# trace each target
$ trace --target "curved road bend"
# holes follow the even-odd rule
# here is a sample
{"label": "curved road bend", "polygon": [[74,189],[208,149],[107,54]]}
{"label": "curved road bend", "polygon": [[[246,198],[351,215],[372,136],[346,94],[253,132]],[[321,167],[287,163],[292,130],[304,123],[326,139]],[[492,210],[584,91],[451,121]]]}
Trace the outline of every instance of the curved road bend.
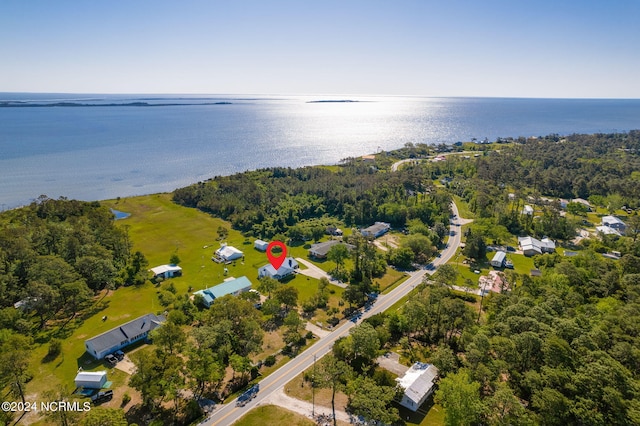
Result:
{"label": "curved road bend", "polygon": [[[213,412],[211,416],[200,424],[205,425],[231,425],[250,410],[259,405],[268,396],[283,387],[294,378],[313,365],[314,359],[318,360],[330,351],[334,343],[338,338],[348,335],[350,330],[356,323],[347,321],[332,332],[319,340],[311,346],[260,382],[260,390],[256,397],[243,407],[236,407],[237,398],[220,407]],[[423,269],[418,271],[412,272],[407,280],[387,294],[381,294],[371,309],[363,314],[359,321],[384,311],[389,308],[422,282],[424,275],[428,273],[432,274],[435,270],[428,271]],[[433,262],[436,267],[445,263],[453,257],[461,240],[457,205],[451,204],[453,215],[450,225],[451,234],[447,246]]]}

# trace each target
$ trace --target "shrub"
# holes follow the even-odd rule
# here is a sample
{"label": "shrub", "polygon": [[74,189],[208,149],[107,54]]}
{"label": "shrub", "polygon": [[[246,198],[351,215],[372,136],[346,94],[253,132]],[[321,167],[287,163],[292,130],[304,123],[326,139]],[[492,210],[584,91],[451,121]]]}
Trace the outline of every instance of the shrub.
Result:
{"label": "shrub", "polygon": [[122,398],[122,406],[126,406],[131,400],[131,396],[127,393],[124,393],[123,397]]}
{"label": "shrub", "polygon": [[48,358],[52,359],[58,356],[62,351],[62,343],[60,339],[54,338],[50,341],[48,350],[47,357]]}
{"label": "shrub", "polygon": [[274,355],[270,355],[265,359],[264,364],[268,367],[272,366],[274,365],[276,361],[276,357]]}

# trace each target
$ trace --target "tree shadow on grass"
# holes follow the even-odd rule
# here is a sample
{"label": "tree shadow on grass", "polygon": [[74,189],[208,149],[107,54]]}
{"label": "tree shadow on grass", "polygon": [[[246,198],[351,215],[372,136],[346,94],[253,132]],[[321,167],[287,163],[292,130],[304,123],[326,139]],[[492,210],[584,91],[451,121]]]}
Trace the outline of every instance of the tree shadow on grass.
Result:
{"label": "tree shadow on grass", "polygon": [[407,425],[419,425],[423,423],[429,412],[434,406],[433,398],[431,397],[415,412],[410,410],[403,406],[398,403],[396,404],[401,420],[400,424]]}

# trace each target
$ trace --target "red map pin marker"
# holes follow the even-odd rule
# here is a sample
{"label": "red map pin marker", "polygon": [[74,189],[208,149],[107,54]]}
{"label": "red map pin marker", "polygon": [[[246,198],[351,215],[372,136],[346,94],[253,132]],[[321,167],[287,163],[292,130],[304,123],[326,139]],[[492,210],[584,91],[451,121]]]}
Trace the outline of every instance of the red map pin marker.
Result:
{"label": "red map pin marker", "polygon": [[[269,243],[267,248],[266,253],[270,263],[274,268],[277,271],[284,262],[286,257],[287,251],[286,245],[279,241],[273,241]],[[280,247],[282,250],[282,254],[279,256],[275,256],[270,252],[275,247]]]}

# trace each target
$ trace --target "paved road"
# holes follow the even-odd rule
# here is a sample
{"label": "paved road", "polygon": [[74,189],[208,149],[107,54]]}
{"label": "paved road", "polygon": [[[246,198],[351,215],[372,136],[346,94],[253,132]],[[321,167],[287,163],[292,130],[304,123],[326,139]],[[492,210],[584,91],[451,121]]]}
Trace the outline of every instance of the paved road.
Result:
{"label": "paved road", "polygon": [[[205,425],[231,425],[251,409],[257,406],[270,395],[286,385],[291,380],[313,365],[314,359],[319,359],[330,351],[334,343],[338,338],[348,335],[351,328],[364,319],[384,311],[389,308],[422,282],[423,278],[426,274],[433,274],[436,269],[413,271],[410,277],[404,282],[387,294],[380,295],[371,309],[363,314],[356,322],[348,321],[338,327],[329,334],[321,338],[313,345],[260,382],[260,391],[254,399],[243,407],[236,407],[236,400],[220,406],[211,416],[201,424]],[[447,246],[432,263],[435,267],[444,264],[453,257],[461,240],[457,205],[452,203],[453,216],[450,228],[452,235],[449,239]]]}

